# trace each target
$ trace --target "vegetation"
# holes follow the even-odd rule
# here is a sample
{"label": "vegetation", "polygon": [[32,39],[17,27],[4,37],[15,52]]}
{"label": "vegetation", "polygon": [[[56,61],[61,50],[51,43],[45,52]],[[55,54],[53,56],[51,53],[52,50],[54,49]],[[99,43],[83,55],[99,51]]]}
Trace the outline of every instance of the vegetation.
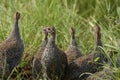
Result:
{"label": "vegetation", "polygon": [[[67,47],[69,43],[70,38],[69,31],[70,26],[74,26],[76,30],[76,38],[79,45],[79,48],[82,53],[82,54],[86,54],[90,52],[93,46],[94,42],[93,40],[92,27],[96,24],[100,25],[101,29],[102,37],[102,41],[104,46],[103,49],[106,53],[107,55],[107,51],[115,50],[116,51],[120,53],[120,50],[118,46],[119,41],[120,37],[120,0],[0,0],[0,17],[1,15],[0,22],[0,42],[1,42],[6,39],[7,35],[9,34],[12,28],[13,20],[13,16],[16,11],[20,12],[21,13],[20,26],[20,32],[23,40],[25,44],[25,48],[24,53],[20,66],[22,67],[26,65],[32,57],[36,51],[38,49],[42,39],[42,27],[47,26],[55,26],[57,31],[57,37],[56,42],[59,47],[64,51]],[[114,79],[119,79],[120,75],[120,69],[116,67],[115,62],[114,63],[115,58],[111,58],[109,59],[113,62],[114,66],[111,71],[113,71],[115,74],[112,75],[116,78]],[[23,74],[25,73],[18,73],[18,75]],[[19,75],[16,79],[20,79]]]}

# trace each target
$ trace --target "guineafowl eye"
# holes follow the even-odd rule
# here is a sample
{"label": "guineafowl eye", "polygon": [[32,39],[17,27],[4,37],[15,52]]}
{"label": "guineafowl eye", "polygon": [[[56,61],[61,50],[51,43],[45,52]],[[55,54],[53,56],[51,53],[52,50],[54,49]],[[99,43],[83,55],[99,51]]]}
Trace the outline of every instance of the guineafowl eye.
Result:
{"label": "guineafowl eye", "polygon": [[47,28],[49,32],[51,29],[51,28]]}
{"label": "guineafowl eye", "polygon": [[55,27],[48,27],[47,30],[47,32],[53,34],[54,36],[55,32]]}

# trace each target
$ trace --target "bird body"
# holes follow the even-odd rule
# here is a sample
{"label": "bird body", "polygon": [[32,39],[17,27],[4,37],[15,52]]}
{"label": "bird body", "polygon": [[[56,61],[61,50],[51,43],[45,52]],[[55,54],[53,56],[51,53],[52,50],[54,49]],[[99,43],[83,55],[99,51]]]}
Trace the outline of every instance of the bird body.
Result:
{"label": "bird body", "polygon": [[97,71],[98,69],[98,67],[102,66],[101,63],[103,63],[104,59],[104,57],[102,49],[99,48],[99,46],[102,47],[102,44],[100,38],[101,40],[100,27],[99,26],[95,26],[94,28],[95,34],[94,32],[95,36],[94,34],[95,41],[94,48],[90,54],[83,56],[80,57],[76,59],[68,66],[68,70],[66,70],[66,74],[64,78],[64,80],[79,80],[84,79],[89,75],[80,75],[87,72],[88,73],[93,73]]}
{"label": "bird body", "polygon": [[65,53],[60,50],[55,43],[55,36],[56,32],[55,34],[55,28],[53,27],[49,28],[47,28],[47,30],[51,35],[51,36],[47,44],[44,52],[42,56],[41,62],[43,71],[43,75],[45,79],[46,78],[48,80],[61,80],[61,78],[62,78],[64,74],[64,70],[67,64],[66,60],[67,62],[67,59]]}
{"label": "bird body", "polygon": [[39,49],[35,55],[34,56],[32,70],[34,80],[35,79],[39,78],[38,79],[42,76],[42,69],[41,71],[42,67],[41,62],[41,57],[45,49],[46,45],[48,41],[48,37],[47,39],[48,34],[46,30],[44,29],[43,28],[44,37]]}
{"label": "bird body", "polygon": [[13,28],[13,29],[7,39],[0,44],[0,53],[4,55],[4,60],[6,57],[6,64],[7,64],[9,68],[9,72],[11,72],[16,65],[20,62],[24,49],[24,45],[22,40],[21,39],[19,32],[18,21],[20,17],[20,13],[16,12],[15,17],[15,22]]}
{"label": "bird body", "polygon": [[70,44],[65,52],[67,56],[68,62],[68,64],[72,63],[75,59],[81,56],[82,56],[82,55],[78,48],[75,38],[75,29],[72,27],[71,26],[70,33],[71,37],[71,41]]}

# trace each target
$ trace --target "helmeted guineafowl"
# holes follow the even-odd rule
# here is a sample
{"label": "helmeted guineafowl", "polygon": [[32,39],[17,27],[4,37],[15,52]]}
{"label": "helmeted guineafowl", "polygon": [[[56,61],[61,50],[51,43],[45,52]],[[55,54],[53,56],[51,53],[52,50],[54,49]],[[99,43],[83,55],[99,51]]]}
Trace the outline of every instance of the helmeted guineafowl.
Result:
{"label": "helmeted guineafowl", "polygon": [[67,56],[68,62],[68,64],[72,63],[73,61],[74,60],[79,57],[82,56],[82,55],[78,48],[75,38],[75,30],[72,26],[70,29],[71,40],[70,44],[65,52]]}
{"label": "helmeted guineafowl", "polygon": [[43,31],[44,37],[41,44],[39,49],[35,55],[34,56],[32,68],[33,77],[35,80],[40,78],[42,75],[41,67],[42,69],[41,61],[41,57],[45,49],[46,45],[48,41],[48,33],[44,27]]}
{"label": "helmeted guineafowl", "polygon": [[15,13],[14,22],[15,20],[13,28],[10,34],[7,39],[0,44],[0,53],[7,56],[5,56],[6,58],[6,63],[9,67],[9,71],[11,72],[16,65],[20,62],[24,49],[24,45],[22,39],[21,41],[21,37],[19,31],[18,22],[20,18],[20,13],[17,12]]}
{"label": "helmeted guineafowl", "polygon": [[48,27],[47,30],[49,34],[50,32],[50,37],[51,35],[50,39],[49,39],[44,52],[42,56],[41,61],[42,67],[43,77],[48,80],[61,80],[62,76],[63,78],[65,67],[66,69],[67,62],[67,58],[64,52],[59,49],[55,43],[56,32],[55,27]]}
{"label": "helmeted guineafowl", "polygon": [[90,54],[80,57],[73,61],[74,62],[69,65],[67,71],[66,69],[66,74],[64,78],[64,80],[82,80],[83,78],[83,80],[89,75],[84,75],[80,77],[81,74],[87,72],[93,73],[97,71],[98,67],[103,66],[101,64],[104,60],[103,51],[100,51],[102,50],[98,47],[101,46],[102,48],[101,38],[100,27],[99,26],[95,26],[94,29],[94,33],[95,35],[94,36],[95,40],[94,49]]}

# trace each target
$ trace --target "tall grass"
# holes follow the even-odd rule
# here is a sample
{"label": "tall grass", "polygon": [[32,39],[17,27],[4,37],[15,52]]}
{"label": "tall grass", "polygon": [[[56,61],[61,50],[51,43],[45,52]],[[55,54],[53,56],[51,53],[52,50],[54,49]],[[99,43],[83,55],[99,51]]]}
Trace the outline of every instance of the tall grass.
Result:
{"label": "tall grass", "polygon": [[[24,42],[25,46],[25,49],[21,64],[19,65],[23,66],[25,65],[25,61],[29,58],[25,58],[26,54],[32,57],[35,53],[37,49],[38,49],[42,39],[42,31],[41,31],[43,26],[55,26],[57,31],[57,37],[56,42],[59,47],[63,50],[65,50],[69,44],[70,38],[69,31],[69,27],[74,26],[76,30],[76,37],[79,48],[82,53],[83,54],[87,54],[92,48],[94,43],[92,29],[91,29],[93,25],[98,24],[100,25],[101,29],[102,37],[102,41],[104,46],[104,50],[106,51],[113,50],[118,50],[118,40],[120,37],[120,0],[0,0],[0,17],[1,15],[0,22],[0,42],[1,42],[6,39],[7,36],[10,32],[12,28],[13,22],[13,16],[16,11],[19,11],[21,14],[20,24],[19,25],[20,29],[20,33]],[[120,77],[120,75],[117,75],[117,77]]]}

